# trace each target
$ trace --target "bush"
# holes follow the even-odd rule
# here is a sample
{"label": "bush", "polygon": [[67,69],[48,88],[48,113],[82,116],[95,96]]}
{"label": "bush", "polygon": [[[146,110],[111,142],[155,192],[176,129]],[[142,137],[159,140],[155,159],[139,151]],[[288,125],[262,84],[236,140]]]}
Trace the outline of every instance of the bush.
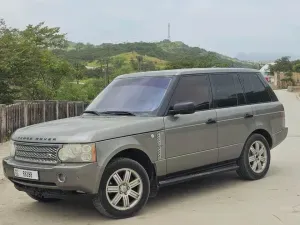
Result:
{"label": "bush", "polygon": [[75,83],[65,82],[58,90],[56,96],[56,100],[60,100],[77,101],[88,101],[88,94],[86,88],[85,89],[84,85]]}

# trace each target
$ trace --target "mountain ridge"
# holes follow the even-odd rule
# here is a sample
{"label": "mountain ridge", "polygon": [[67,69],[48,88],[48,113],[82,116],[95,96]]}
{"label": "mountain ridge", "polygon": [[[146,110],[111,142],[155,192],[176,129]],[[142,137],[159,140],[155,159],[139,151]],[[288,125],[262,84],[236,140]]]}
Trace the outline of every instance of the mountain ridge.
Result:
{"label": "mountain ridge", "polygon": [[[203,48],[195,47],[190,46],[180,41],[174,41],[165,40],[157,42],[127,42],[114,44],[112,43],[103,43],[99,45],[95,45],[88,43],[78,43],[69,41],[67,50],[53,50],[57,55],[65,58],[69,61],[80,61],[86,65],[94,65],[96,64],[91,62],[99,61],[98,62],[120,55],[120,54],[135,55],[135,57],[140,56],[151,58],[155,61],[163,61],[167,64],[174,64],[184,62],[193,62],[193,65],[198,65],[201,67],[236,67],[257,68],[258,64],[248,61],[244,61],[234,58],[212,51],[208,51]],[[162,69],[161,67],[156,69]]]}

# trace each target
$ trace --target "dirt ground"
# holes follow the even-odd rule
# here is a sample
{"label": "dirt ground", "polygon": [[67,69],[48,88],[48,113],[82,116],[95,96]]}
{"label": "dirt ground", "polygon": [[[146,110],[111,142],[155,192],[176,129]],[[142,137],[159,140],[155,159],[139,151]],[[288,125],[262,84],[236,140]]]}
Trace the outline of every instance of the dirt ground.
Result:
{"label": "dirt ground", "polygon": [[[272,158],[270,170],[264,179],[252,182],[240,180],[234,172],[209,177],[195,181],[162,189],[156,199],[151,199],[138,216],[124,220],[109,220],[98,214],[91,204],[90,199],[81,197],[52,204],[44,204],[33,201],[23,193],[14,189],[13,185],[3,177],[2,166],[0,170],[0,225],[7,225],[21,224],[26,225],[46,225],[51,224],[74,225],[118,224],[127,225],[173,224],[236,225],[274,225],[279,224],[300,225],[300,122],[300,102],[293,93],[289,93],[283,90],[276,92],[286,109],[286,122],[289,127],[289,133],[287,138],[282,144],[272,151]],[[7,144],[0,145],[0,158],[9,154]]]}

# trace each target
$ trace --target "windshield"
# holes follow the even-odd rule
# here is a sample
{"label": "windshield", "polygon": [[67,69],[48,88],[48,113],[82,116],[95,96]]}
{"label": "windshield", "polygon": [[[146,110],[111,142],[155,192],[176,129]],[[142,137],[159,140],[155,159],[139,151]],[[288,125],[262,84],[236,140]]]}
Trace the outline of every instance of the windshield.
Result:
{"label": "windshield", "polygon": [[137,77],[133,78],[116,79],[112,82],[96,97],[86,110],[89,111],[95,111],[100,113],[111,112],[128,112],[136,114],[155,114],[159,107],[163,99],[172,78],[168,77]]}

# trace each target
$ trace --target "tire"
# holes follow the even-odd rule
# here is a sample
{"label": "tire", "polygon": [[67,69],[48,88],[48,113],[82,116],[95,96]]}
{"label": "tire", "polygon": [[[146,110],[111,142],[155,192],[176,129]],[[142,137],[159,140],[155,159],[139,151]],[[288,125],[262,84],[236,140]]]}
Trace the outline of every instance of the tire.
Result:
{"label": "tire", "polygon": [[[259,134],[253,134],[247,139],[240,157],[238,161],[239,169],[237,170],[237,174],[242,178],[248,180],[257,180],[263,178],[267,173],[269,169],[271,159],[270,148],[268,143],[264,137],[265,136],[263,136]],[[266,150],[262,150],[263,145],[265,149]],[[260,149],[257,153],[256,149]],[[257,148],[257,143],[260,147]],[[261,153],[264,152],[263,154]]]}
{"label": "tire", "polygon": [[[144,206],[147,202],[149,197],[150,189],[150,183],[148,175],[145,169],[137,162],[133,160],[126,158],[118,158],[109,163],[104,172],[100,184],[98,194],[94,197],[93,202],[96,209],[103,215],[107,217],[117,219],[121,219],[131,217],[138,213]],[[107,186],[111,186],[111,191],[109,194],[107,191]],[[120,176],[116,178],[115,177],[117,173]],[[126,178],[126,174],[130,174]],[[133,182],[134,181],[140,181],[138,182]],[[125,181],[129,180],[129,182]],[[112,200],[116,200],[115,202]],[[111,203],[114,202],[115,204]],[[126,208],[125,203],[127,206]]]}
{"label": "tire", "polygon": [[56,202],[60,201],[62,199],[50,198],[45,198],[40,195],[38,195],[31,193],[27,193],[28,196],[35,200],[39,202],[47,203]]}

